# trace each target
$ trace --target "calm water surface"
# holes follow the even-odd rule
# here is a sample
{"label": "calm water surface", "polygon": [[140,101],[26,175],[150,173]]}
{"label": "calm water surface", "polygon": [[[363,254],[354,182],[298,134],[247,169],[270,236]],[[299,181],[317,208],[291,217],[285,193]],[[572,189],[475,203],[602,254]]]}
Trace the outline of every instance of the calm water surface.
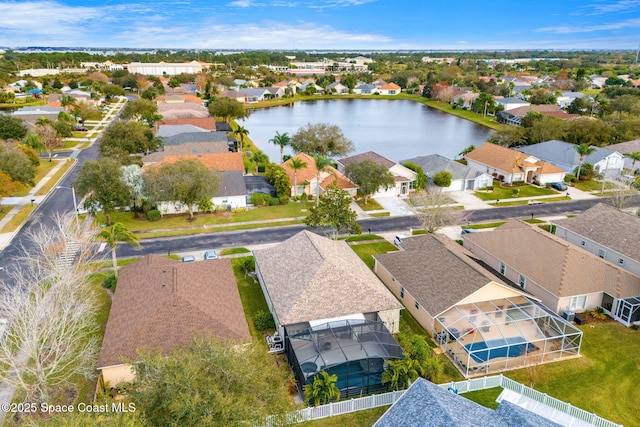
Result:
{"label": "calm water surface", "polygon": [[[295,102],[292,106],[284,106],[253,110],[250,117],[240,122],[249,132],[250,137],[269,157],[273,161],[279,161],[279,147],[268,142],[277,132],[293,134],[301,127],[309,123],[328,123],[338,125],[355,146],[354,154],[369,151],[374,151],[395,161],[399,161],[413,157],[431,154],[439,154],[449,158],[454,158],[465,148],[472,144],[478,146],[484,143],[491,133],[490,129],[415,102],[406,100],[380,100],[345,99]],[[284,154],[293,154],[290,148],[285,147]]]}

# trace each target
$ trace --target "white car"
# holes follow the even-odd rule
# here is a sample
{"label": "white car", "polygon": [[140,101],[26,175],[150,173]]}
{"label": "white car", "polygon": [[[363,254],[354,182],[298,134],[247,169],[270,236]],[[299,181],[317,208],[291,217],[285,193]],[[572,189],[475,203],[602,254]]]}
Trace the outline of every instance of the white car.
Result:
{"label": "white car", "polygon": [[220,258],[215,250],[206,250],[204,254],[204,260],[214,260]]}

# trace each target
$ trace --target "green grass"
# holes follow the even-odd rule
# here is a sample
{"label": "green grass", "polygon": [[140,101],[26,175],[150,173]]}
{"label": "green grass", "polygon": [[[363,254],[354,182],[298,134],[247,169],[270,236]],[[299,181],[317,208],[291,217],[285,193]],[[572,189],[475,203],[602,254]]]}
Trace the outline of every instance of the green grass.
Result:
{"label": "green grass", "polygon": [[[493,191],[489,192],[485,192],[477,191],[474,193],[476,197],[486,201],[495,200],[541,196],[558,194],[556,191],[545,188],[540,188],[528,185],[517,187],[503,187],[496,185]],[[519,195],[515,196],[513,193],[515,189],[519,190]]]}
{"label": "green grass", "polygon": [[[304,217],[308,214],[307,205],[298,203],[291,203],[284,205],[270,206],[252,209],[242,212],[236,213],[196,214],[194,222],[187,222],[188,215],[165,215],[160,220],[152,222],[145,219],[135,219],[132,212],[115,212],[111,214],[111,222],[122,222],[130,231],[136,232],[169,229],[184,228],[198,228],[204,225],[221,224],[227,224],[232,225],[239,222],[260,221]],[[96,217],[96,223],[105,223],[104,214],[100,213]],[[269,224],[261,224],[261,226],[265,226]]]}
{"label": "green grass", "polygon": [[344,238],[340,238],[339,240],[344,240],[347,242],[355,242],[373,240],[377,240],[384,239],[383,237],[375,234],[361,234],[359,235],[355,235]]}
{"label": "green grass", "polygon": [[239,247],[235,248],[229,248],[221,250],[219,253],[220,256],[238,254],[246,253],[250,253],[252,252],[248,249],[243,247]]}
{"label": "green grass", "polygon": [[499,404],[496,401],[497,398],[503,390],[501,387],[492,388],[478,391],[469,392],[462,394],[462,396],[479,404],[485,407],[496,410]]}
{"label": "green grass", "polygon": [[375,262],[371,255],[384,253],[398,250],[394,245],[388,242],[381,242],[379,243],[372,243],[368,244],[352,245],[351,247],[356,253],[365,263],[369,268],[374,269]]}
{"label": "green grass", "polygon": [[463,229],[480,229],[495,228],[500,226],[506,223],[506,221],[502,221],[500,222],[485,223],[477,224],[473,224],[460,227]]}
{"label": "green grass", "polygon": [[422,229],[415,229],[413,230],[412,231],[412,235],[419,235],[428,234],[426,230]]}
{"label": "green grass", "polygon": [[323,418],[318,420],[304,422],[297,424],[298,426],[311,427],[331,427],[338,426],[361,427],[370,427],[383,415],[388,408],[388,406],[359,411],[348,414],[332,417]]}
{"label": "green grass", "polygon": [[375,199],[371,198],[370,197],[365,205],[364,200],[363,198],[360,198],[356,200],[356,204],[362,209],[365,211],[378,210],[382,210],[385,208],[379,204]]}
{"label": "green grass", "polygon": [[65,173],[74,165],[74,161],[68,161],[63,164],[60,168],[36,193],[37,196],[45,195],[54,188]]}
{"label": "green grass", "polygon": [[7,233],[15,231],[27,218],[34,209],[35,209],[36,205],[27,204],[22,206],[19,211],[0,231],[0,233]]}
{"label": "green grass", "polygon": [[14,205],[1,205],[0,208],[0,220],[1,220],[13,209]]}
{"label": "green grass", "polygon": [[270,312],[259,283],[249,276],[245,276],[241,271],[240,267],[245,260],[252,257],[231,258],[231,264],[232,264],[241,300],[251,335],[255,340],[263,341],[262,332],[256,330],[253,321],[256,313],[260,311],[265,311]]}
{"label": "green grass", "polygon": [[[580,181],[572,184],[574,187],[582,191],[588,192],[597,191],[599,192],[602,188],[602,181],[592,180],[583,180],[585,181]],[[605,184],[605,190],[609,190],[617,188],[616,184],[606,181]],[[571,188],[567,191],[570,192]]]}
{"label": "green grass", "polygon": [[376,212],[378,213],[372,213],[368,215],[371,217],[388,217],[390,216],[390,212]]}
{"label": "green grass", "polygon": [[534,218],[532,219],[526,219],[522,221],[529,223],[530,224],[541,224],[546,223],[546,221]]}
{"label": "green grass", "polygon": [[146,239],[162,237],[169,237],[185,235],[190,235],[210,233],[229,231],[243,230],[261,228],[287,226],[305,223],[303,220],[292,220],[288,221],[284,220],[282,221],[263,223],[260,222],[240,225],[234,225],[211,228],[181,229],[155,232],[140,233],[135,235],[140,239]]}
{"label": "green grass", "polygon": [[[628,426],[638,425],[637,385],[640,381],[640,333],[612,321],[607,323],[593,323],[578,327],[584,332],[581,351],[583,357],[569,361],[539,365],[538,380],[534,388],[556,398],[615,422]],[[507,373],[508,376],[527,385],[529,384],[527,373],[524,369]]]}

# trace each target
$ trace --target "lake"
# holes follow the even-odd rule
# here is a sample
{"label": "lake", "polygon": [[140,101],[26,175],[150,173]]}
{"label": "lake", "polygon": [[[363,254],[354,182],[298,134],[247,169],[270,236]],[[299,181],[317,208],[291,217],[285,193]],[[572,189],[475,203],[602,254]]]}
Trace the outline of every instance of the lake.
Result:
{"label": "lake", "polygon": [[[267,154],[272,161],[279,161],[279,147],[267,142],[274,137],[276,132],[293,134],[301,127],[309,123],[326,123],[338,125],[355,146],[354,154],[368,151],[372,151],[396,161],[431,154],[439,154],[452,159],[471,144],[478,146],[484,143],[491,134],[491,129],[429,107],[420,103],[407,100],[355,99],[300,101],[288,106],[281,106],[264,109],[252,110],[250,117],[238,122],[249,131],[249,136],[256,145]],[[290,148],[285,147],[284,154],[293,154]]]}

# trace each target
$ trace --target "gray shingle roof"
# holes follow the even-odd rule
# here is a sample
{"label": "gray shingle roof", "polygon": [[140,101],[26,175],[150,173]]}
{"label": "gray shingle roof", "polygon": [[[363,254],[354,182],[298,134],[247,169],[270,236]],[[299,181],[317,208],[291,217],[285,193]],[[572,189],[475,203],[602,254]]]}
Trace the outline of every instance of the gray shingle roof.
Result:
{"label": "gray shingle roof", "polygon": [[179,145],[184,143],[193,142],[215,142],[222,141],[227,142],[227,133],[225,132],[213,131],[215,132],[190,132],[182,133],[163,139],[164,145]]}
{"label": "gray shingle roof", "polygon": [[640,152],[640,138],[635,140],[629,141],[621,143],[610,145],[609,147],[619,152],[619,153],[628,154],[635,152]]}
{"label": "gray shingle roof", "polygon": [[493,276],[471,260],[468,253],[459,245],[453,241],[443,236],[430,234],[403,239],[402,251],[383,254],[373,255],[379,264],[386,268],[399,284],[407,290],[432,316],[436,316],[492,281],[502,283],[499,279]]}
{"label": "gray shingle roof", "polygon": [[247,189],[245,185],[244,177],[242,171],[232,171],[218,172],[219,180],[219,185],[214,197],[246,195],[247,193]]}
{"label": "gray shingle roof", "polygon": [[552,222],[588,239],[614,250],[635,260],[640,261],[640,218],[631,214],[623,212],[601,202],[574,218],[560,219]]}
{"label": "gray shingle roof", "polygon": [[490,427],[560,427],[560,425],[548,419],[505,401],[494,411],[419,377],[397,402],[392,405],[374,425],[374,427]]}
{"label": "gray shingle roof", "polygon": [[368,152],[362,153],[352,156],[348,157],[338,160],[338,164],[339,163],[346,167],[349,164],[355,162],[360,162],[366,160],[370,160],[377,164],[382,165],[388,168],[392,167],[397,163],[393,161],[372,151]]}
{"label": "gray shingle roof", "polygon": [[421,167],[426,174],[432,176],[441,171],[447,171],[451,173],[453,179],[473,179],[483,174],[468,166],[442,156],[437,154],[431,154],[433,155],[421,156],[401,161],[401,164],[411,162]]}
{"label": "gray shingle roof", "polygon": [[256,263],[280,323],[284,325],[342,316],[357,313],[377,312],[382,310],[399,309],[403,307],[385,286],[344,241],[335,241],[304,230],[274,247],[254,251]]}
{"label": "gray shingle roof", "polygon": [[[517,148],[518,151],[532,155],[542,160],[553,164],[561,168],[566,171],[571,172],[580,164],[580,156],[576,150],[576,145],[562,141],[556,140],[551,140],[545,142]],[[593,147],[597,149],[595,152],[586,156],[585,163],[595,164],[615,152],[607,148]]]}
{"label": "gray shingle roof", "polygon": [[207,132],[207,130],[193,125],[186,124],[184,125],[160,125],[155,135],[165,138],[171,137],[181,133]]}

